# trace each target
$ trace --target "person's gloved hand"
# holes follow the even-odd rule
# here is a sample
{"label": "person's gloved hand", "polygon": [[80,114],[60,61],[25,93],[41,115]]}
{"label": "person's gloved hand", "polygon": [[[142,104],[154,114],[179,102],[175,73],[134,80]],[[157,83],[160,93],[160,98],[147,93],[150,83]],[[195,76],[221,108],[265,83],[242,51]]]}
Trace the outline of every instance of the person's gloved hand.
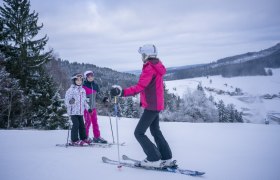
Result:
{"label": "person's gloved hand", "polygon": [[71,104],[71,105],[75,103],[75,99],[73,98],[69,100],[69,104]]}
{"label": "person's gloved hand", "polygon": [[91,113],[92,113],[92,109],[88,109],[88,112]]}
{"label": "person's gloved hand", "polygon": [[117,96],[121,96],[123,94],[122,89],[121,87],[117,85],[113,85],[111,90],[110,91],[111,96],[114,96],[112,97]]}

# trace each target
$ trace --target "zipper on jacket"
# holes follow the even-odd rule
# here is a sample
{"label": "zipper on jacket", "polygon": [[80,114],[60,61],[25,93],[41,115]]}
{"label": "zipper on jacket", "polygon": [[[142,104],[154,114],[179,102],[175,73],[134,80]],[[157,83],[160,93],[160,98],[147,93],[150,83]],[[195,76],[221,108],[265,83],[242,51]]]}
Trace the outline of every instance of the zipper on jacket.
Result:
{"label": "zipper on jacket", "polygon": [[80,112],[82,115],[82,110],[81,112],[82,108],[82,106],[81,108],[82,104],[81,91],[79,89],[80,99]]}
{"label": "zipper on jacket", "polygon": [[94,96],[93,91],[93,83],[91,83],[91,88],[92,92],[91,99],[91,107],[90,107],[92,110],[93,106],[93,94]]}

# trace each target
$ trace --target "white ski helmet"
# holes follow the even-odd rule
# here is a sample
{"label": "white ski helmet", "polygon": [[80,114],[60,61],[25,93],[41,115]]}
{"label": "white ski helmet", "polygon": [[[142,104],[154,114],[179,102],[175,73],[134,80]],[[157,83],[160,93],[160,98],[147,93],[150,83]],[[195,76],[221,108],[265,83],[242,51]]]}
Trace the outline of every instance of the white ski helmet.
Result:
{"label": "white ski helmet", "polygon": [[84,74],[84,75],[85,80],[89,74],[90,74],[94,75],[93,71],[87,70],[89,71],[85,71]]}
{"label": "white ski helmet", "polygon": [[146,44],[139,48],[138,52],[146,59],[150,57],[157,57],[157,50],[155,46],[156,45],[150,44]]}
{"label": "white ski helmet", "polygon": [[73,84],[77,85],[76,84],[75,82],[77,78],[81,78],[83,81],[83,75],[80,73],[76,73],[72,75],[71,78],[72,84]]}

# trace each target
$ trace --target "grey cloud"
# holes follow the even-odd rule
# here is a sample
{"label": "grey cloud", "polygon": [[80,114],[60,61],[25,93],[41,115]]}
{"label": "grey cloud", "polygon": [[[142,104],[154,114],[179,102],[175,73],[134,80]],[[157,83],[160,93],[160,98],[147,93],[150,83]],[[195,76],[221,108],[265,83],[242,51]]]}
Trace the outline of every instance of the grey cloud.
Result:
{"label": "grey cloud", "polygon": [[166,60],[166,65],[171,66],[201,63],[206,63],[220,58],[245,52],[259,50],[273,45],[280,41],[280,36],[279,32],[280,26],[280,1],[276,0],[238,0],[234,1],[228,0],[223,1],[217,0],[178,0],[174,1],[164,0],[144,1],[114,0],[85,0],[81,1],[71,0],[50,1],[31,0],[32,9],[39,12],[39,21],[44,22],[44,27],[41,33],[49,36],[49,46],[54,48],[61,58],[73,61],[79,60],[86,62],[94,63],[99,66],[103,66],[114,68],[118,70],[141,69],[141,60],[138,65],[131,59],[139,60],[138,47],[145,43],[153,43],[157,45],[159,50],[159,56]]}

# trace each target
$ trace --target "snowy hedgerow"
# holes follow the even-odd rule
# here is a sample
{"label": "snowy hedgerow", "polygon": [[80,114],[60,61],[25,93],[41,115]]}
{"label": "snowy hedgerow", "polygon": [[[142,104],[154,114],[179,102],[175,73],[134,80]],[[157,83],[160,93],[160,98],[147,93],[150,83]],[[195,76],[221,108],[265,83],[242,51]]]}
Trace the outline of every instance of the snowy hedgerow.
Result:
{"label": "snowy hedgerow", "polygon": [[206,96],[203,91],[199,90],[192,91],[188,89],[183,96],[179,107],[175,112],[165,111],[161,113],[161,116],[162,120],[167,121],[177,121],[196,122],[218,122],[218,111],[213,101],[212,103]]}
{"label": "snowy hedgerow", "polygon": [[191,119],[188,121],[195,122],[217,122],[218,120],[218,112],[213,102],[210,101],[206,96],[203,91],[199,90],[196,90],[192,92],[188,89],[184,95],[183,98],[184,101],[181,107],[180,107],[182,112],[183,111],[185,115],[186,115]]}

